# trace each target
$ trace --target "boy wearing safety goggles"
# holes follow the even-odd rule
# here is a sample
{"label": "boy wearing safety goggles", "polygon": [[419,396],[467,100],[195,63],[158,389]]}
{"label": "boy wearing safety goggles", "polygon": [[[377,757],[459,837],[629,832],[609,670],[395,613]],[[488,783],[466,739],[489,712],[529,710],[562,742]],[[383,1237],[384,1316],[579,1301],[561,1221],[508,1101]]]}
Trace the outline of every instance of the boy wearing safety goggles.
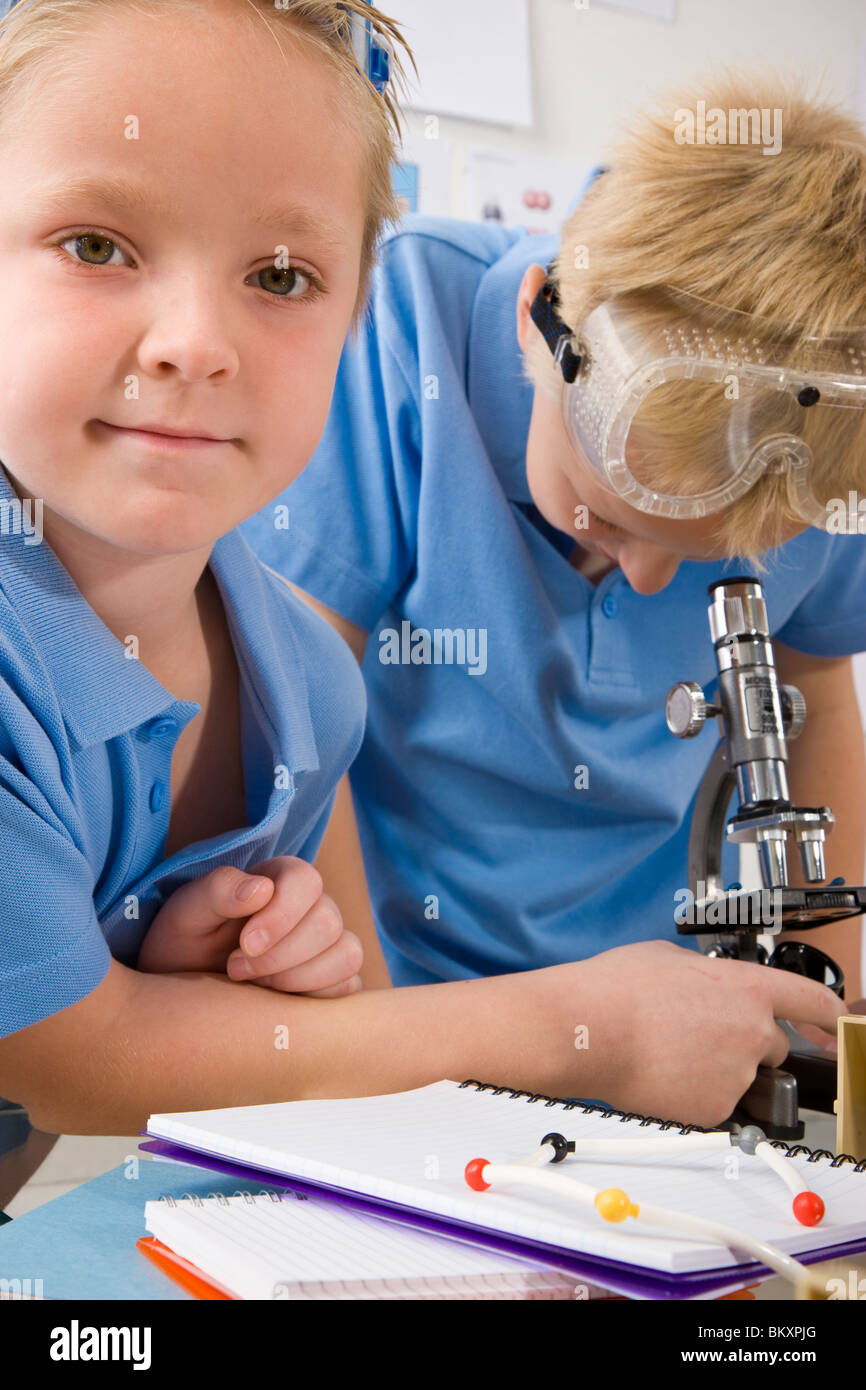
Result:
{"label": "boy wearing safety goggles", "polygon": [[[713,750],[704,740],[675,741],[665,725],[665,692],[686,673],[707,688],[718,675],[706,630],[707,584],[748,566],[763,582],[780,679],[800,687],[810,709],[803,736],[790,750],[791,799],[802,805],[832,804],[838,822],[827,851],[832,875],[861,883],[866,822],[863,740],[849,656],[866,648],[866,551],[855,498],[866,490],[864,399],[866,137],[844,114],[745,81],[716,88],[706,106],[783,110],[782,148],[677,142],[673,112],[640,118],[556,237],[446,219],[410,216],[384,244],[364,333],[344,349],[328,424],[309,469],[285,494],[289,530],[268,507],[242,528],[263,559],[307,594],[362,658],[370,708],[365,741],[351,774],[376,923],[395,985],[417,985],[581,961],[594,990],[574,1010],[575,1047],[616,1058],[617,1103],[667,1113],[725,1106],[734,1069],[745,1091],[759,1062],[782,1062],[784,1005],[754,996],[782,972],[700,957],[674,926],[696,791]],[[858,919],[806,934],[844,967],[849,1000],[860,997]],[[323,853],[340,864],[340,828],[332,822]],[[739,878],[736,849],[725,847],[725,884]]]}

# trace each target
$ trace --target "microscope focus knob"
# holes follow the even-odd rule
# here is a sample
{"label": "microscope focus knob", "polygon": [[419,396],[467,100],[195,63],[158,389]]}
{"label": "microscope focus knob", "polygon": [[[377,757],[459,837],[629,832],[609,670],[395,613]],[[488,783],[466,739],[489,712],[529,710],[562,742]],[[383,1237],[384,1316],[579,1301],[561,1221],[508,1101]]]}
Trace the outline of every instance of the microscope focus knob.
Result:
{"label": "microscope focus knob", "polygon": [[801,732],[805,722],[807,711],[806,699],[796,687],[789,685],[781,685],[779,689],[785,736],[789,741],[797,738]]}
{"label": "microscope focus knob", "polygon": [[708,705],[700,685],[690,681],[676,683],[667,694],[665,710],[666,722],[670,732],[680,738],[690,738],[699,733],[713,707]]}

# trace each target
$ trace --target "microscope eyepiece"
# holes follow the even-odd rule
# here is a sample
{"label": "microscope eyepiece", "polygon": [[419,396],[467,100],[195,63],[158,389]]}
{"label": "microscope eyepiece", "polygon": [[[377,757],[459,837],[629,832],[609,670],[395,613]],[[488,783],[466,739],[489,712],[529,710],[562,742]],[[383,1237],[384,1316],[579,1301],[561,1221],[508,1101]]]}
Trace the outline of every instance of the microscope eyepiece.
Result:
{"label": "microscope eyepiece", "polygon": [[[712,602],[708,611],[712,641],[716,647],[727,639],[770,638],[766,606],[760,581],[753,579],[721,581],[711,587]],[[759,654],[763,663],[767,661],[767,649]]]}
{"label": "microscope eyepiece", "polygon": [[708,586],[707,593],[711,596],[716,588],[728,585],[748,583],[760,583],[756,576],[746,575],[744,576],[735,576],[715,581]]}

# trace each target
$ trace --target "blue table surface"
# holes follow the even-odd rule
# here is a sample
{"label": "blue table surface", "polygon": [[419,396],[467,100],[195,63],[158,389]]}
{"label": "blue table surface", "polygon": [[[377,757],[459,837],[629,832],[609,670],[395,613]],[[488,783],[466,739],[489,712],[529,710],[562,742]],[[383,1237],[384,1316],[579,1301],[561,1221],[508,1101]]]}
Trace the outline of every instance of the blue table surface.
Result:
{"label": "blue table surface", "polygon": [[[44,1298],[83,1300],[196,1300],[160,1270],[136,1246],[137,1239],[148,1234],[145,1224],[145,1202],[169,1193],[177,1199],[186,1194],[203,1196],[222,1193],[229,1196],[243,1188],[238,1179],[199,1167],[132,1155],[126,1162],[0,1227],[0,1278],[30,1280],[41,1279]],[[262,1192],[283,1190],[257,1184],[247,1190]]]}

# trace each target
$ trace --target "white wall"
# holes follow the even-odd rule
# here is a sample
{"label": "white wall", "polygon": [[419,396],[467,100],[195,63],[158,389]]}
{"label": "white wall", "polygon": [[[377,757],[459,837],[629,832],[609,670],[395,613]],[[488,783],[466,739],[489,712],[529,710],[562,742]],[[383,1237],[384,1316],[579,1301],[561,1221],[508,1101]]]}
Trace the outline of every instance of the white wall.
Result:
{"label": "white wall", "polygon": [[[577,9],[572,0],[529,0],[535,123],[531,130],[517,132],[503,127],[442,117],[441,136],[455,142],[450,215],[464,216],[460,158],[467,143],[562,157],[581,165],[597,161],[617,125],[670,82],[691,79],[722,63],[797,72],[808,81],[824,78],[822,89],[830,98],[856,108],[861,39],[866,27],[866,10],[858,0],[677,0],[677,19],[672,25],[604,6],[591,0],[586,10]],[[422,113],[407,112],[408,129],[423,134]],[[392,0],[386,11],[400,20],[400,0]]]}

